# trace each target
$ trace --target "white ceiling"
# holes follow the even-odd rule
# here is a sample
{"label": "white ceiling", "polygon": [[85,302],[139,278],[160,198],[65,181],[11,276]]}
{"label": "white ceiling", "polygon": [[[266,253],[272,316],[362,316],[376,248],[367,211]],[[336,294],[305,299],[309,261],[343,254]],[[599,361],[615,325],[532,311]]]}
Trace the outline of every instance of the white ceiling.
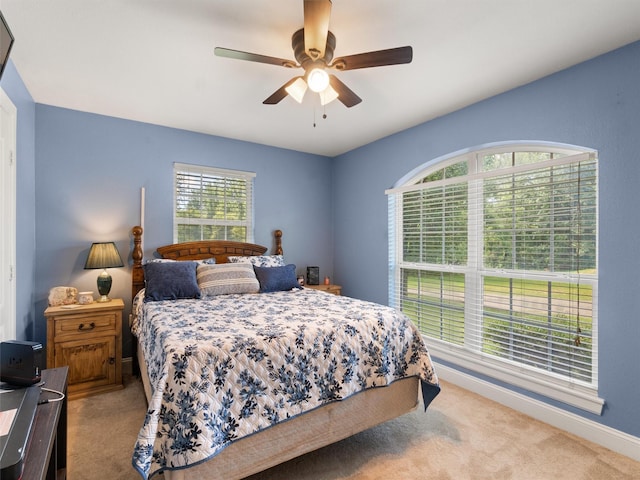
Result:
{"label": "white ceiling", "polygon": [[348,110],[338,100],[326,106],[326,115],[308,92],[302,105],[288,97],[273,107],[261,102],[301,70],[217,57],[212,52],[218,46],[294,60],[290,36],[303,25],[302,0],[0,0],[0,7],[16,39],[11,57],[35,102],[324,155],[334,156],[578,63],[640,39],[640,0],[334,0],[330,28],[337,38],[336,57],[411,44],[414,54],[412,64],[340,72],[336,75],[364,100]]}

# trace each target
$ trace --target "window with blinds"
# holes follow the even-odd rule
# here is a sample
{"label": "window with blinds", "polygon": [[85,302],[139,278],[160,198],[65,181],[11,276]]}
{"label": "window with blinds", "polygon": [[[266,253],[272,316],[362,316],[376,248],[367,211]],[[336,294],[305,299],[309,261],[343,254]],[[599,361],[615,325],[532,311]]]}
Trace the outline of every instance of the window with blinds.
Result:
{"label": "window with blinds", "polygon": [[508,150],[471,152],[425,169],[405,184],[388,191],[390,220],[390,302],[410,317],[429,340],[432,350],[446,352],[447,359],[483,373],[500,372],[499,378],[536,391],[535,384],[544,385],[543,393],[593,411],[601,410],[602,400],[573,401],[564,394],[556,396],[548,391],[554,384],[560,389],[579,390],[581,396],[597,395],[597,260],[597,160],[594,152],[577,152],[565,149],[515,148]]}
{"label": "window with blinds", "polygon": [[247,242],[253,242],[253,181],[255,173],[221,169],[176,163],[174,167],[174,242],[180,242],[204,240],[229,240]]}

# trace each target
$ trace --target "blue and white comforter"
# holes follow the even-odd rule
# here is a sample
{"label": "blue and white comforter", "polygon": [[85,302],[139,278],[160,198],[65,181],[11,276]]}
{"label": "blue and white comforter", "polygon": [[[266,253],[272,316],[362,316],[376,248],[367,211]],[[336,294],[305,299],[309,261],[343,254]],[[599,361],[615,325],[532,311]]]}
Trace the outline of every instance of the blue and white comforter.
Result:
{"label": "blue and white comforter", "polygon": [[367,388],[385,386],[400,378],[418,375],[422,381],[426,404],[438,393],[438,381],[425,345],[415,326],[402,314],[386,306],[306,289],[297,291],[219,296],[203,299],[139,303],[132,331],[139,339],[146,359],[153,392],[146,417],[134,449],[133,464],[145,479],[163,470],[194,464],[214,456],[233,441],[330,402],[340,400]]}

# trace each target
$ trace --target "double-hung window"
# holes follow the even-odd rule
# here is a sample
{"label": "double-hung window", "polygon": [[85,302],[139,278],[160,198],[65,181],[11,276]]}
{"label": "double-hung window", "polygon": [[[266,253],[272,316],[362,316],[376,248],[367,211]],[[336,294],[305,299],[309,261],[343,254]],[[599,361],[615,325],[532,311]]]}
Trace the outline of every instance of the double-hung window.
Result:
{"label": "double-hung window", "polygon": [[182,242],[204,240],[230,240],[252,243],[254,238],[253,219],[253,182],[255,173],[175,163],[174,168],[174,242]]}
{"label": "double-hung window", "polygon": [[447,361],[599,414],[603,403],[597,396],[597,159],[594,151],[536,145],[520,145],[469,152],[429,164],[409,180],[389,191],[390,249],[390,302],[409,316],[428,339],[433,355]]}

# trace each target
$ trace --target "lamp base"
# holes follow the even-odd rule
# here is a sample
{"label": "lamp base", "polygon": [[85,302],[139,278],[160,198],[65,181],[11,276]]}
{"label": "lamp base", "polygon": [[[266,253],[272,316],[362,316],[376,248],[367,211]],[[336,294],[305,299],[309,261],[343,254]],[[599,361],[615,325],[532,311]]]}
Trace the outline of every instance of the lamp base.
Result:
{"label": "lamp base", "polygon": [[111,288],[112,282],[112,278],[104,268],[102,273],[98,276],[97,281],[98,291],[101,297],[96,301],[99,303],[109,302],[111,300],[108,296]]}

